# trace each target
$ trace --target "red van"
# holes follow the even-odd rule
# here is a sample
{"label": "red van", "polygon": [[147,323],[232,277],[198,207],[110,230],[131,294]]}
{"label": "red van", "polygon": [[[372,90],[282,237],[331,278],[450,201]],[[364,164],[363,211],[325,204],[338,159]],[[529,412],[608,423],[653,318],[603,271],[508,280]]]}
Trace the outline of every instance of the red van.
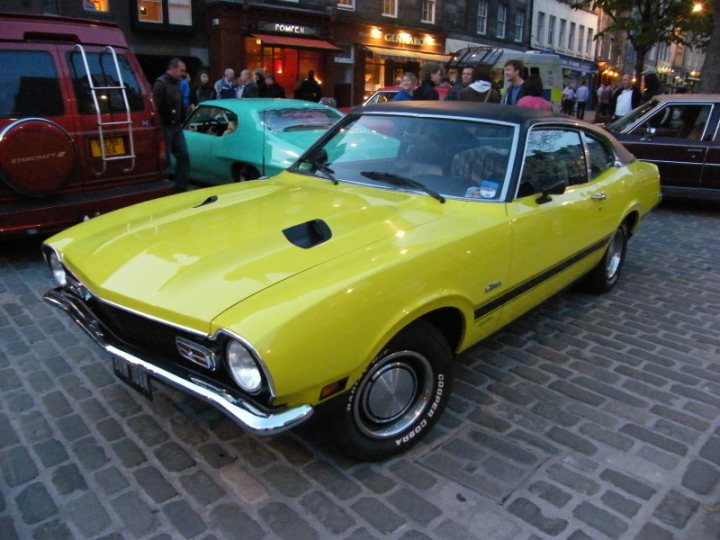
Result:
{"label": "red van", "polygon": [[170,193],[172,187],[164,173],[166,162],[164,139],[152,105],[150,87],[121,30],[111,23],[56,17],[0,14],[0,237],[46,233],[117,208]]}

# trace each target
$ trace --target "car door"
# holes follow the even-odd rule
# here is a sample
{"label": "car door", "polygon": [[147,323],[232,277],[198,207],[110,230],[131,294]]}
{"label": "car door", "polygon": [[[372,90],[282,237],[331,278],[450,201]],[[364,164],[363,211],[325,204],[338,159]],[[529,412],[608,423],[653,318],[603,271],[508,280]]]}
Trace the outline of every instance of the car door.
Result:
{"label": "car door", "polygon": [[[585,147],[587,143],[583,131],[573,127],[533,127],[527,138],[517,198],[507,204],[508,216],[513,224],[510,278],[514,292],[502,314],[504,324],[568,284],[588,270],[600,256],[616,226],[617,214],[615,207],[619,202],[613,183],[617,180],[610,166],[611,156],[606,154],[604,166],[599,174],[591,173]],[[540,186],[550,181],[564,181],[568,184],[564,192],[543,197]]]}
{"label": "car door", "polygon": [[714,106],[714,121],[709,125],[704,137],[704,141],[708,146],[705,162],[701,179],[701,187],[705,189],[713,189],[720,197],[720,107]]}
{"label": "car door", "polygon": [[189,154],[191,171],[190,177],[204,183],[222,183],[231,181],[230,167],[216,159],[218,148],[224,145],[231,138],[235,138],[230,133],[226,135],[231,117],[235,119],[235,115],[228,110],[221,107],[206,105],[202,105],[197,108],[186,121],[183,127]]}
{"label": "car door", "polygon": [[708,120],[712,111],[712,105],[708,103],[669,103],[656,111],[640,124],[626,137],[622,139],[625,146],[640,159],[654,163],[658,166],[662,185],[670,187],[693,188],[700,188],[702,171],[710,145],[705,136]]}

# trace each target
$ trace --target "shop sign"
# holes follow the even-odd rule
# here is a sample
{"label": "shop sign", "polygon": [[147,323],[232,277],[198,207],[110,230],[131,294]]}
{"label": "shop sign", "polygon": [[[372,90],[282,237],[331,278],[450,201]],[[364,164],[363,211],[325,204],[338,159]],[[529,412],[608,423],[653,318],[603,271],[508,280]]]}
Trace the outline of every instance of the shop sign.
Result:
{"label": "shop sign", "polygon": [[259,22],[258,25],[260,30],[270,32],[305,35],[314,35],[318,34],[318,30],[316,28],[307,26],[291,24],[292,23],[263,22]]}
{"label": "shop sign", "polygon": [[423,46],[431,46],[436,44],[435,40],[430,36],[424,37],[414,36],[407,33],[386,33],[383,37],[384,41],[391,43],[406,45]]}

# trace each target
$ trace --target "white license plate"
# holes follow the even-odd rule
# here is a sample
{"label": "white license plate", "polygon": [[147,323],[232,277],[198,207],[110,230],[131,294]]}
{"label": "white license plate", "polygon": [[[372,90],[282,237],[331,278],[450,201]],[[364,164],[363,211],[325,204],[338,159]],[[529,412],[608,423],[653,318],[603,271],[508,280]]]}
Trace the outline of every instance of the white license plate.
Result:
{"label": "white license plate", "polygon": [[121,358],[113,356],[113,371],[121,380],[140,393],[151,399],[152,397],[152,388],[150,378],[146,372],[141,368],[128,362]]}

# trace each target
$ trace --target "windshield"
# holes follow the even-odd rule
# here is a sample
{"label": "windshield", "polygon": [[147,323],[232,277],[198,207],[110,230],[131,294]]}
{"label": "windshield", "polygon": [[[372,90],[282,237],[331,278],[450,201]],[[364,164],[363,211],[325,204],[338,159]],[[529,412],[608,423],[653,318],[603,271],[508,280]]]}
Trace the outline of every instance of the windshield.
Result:
{"label": "windshield", "polygon": [[320,147],[316,147],[299,162],[293,166],[293,170],[328,179],[328,170],[334,180],[423,193],[441,200],[445,197],[490,200],[500,200],[504,198],[511,172],[509,163],[514,150],[515,126],[484,121],[460,120],[431,117],[368,114],[360,116],[348,122]]}
{"label": "windshield", "polygon": [[282,132],[298,130],[328,129],[330,127],[341,118],[341,114],[331,109],[322,109],[298,108],[296,109],[282,109],[268,110],[263,113],[265,123],[268,129],[277,132]]}
{"label": "windshield", "polygon": [[607,125],[607,129],[611,131],[622,132],[629,126],[654,107],[658,105],[658,101],[651,99],[651,100],[641,105],[626,115]]}

